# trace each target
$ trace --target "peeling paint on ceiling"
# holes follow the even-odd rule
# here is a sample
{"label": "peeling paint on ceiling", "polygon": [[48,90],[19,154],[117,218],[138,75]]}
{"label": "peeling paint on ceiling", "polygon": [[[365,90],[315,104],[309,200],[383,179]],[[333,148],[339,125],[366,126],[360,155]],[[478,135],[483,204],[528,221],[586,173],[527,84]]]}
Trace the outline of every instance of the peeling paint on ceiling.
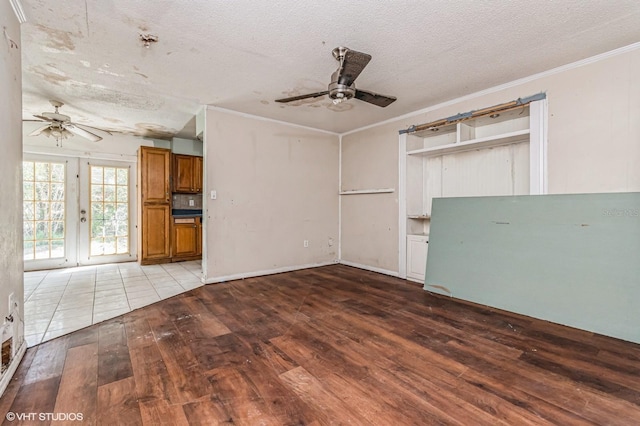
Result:
{"label": "peeling paint on ceiling", "polygon": [[[141,2],[123,0],[22,0],[28,21],[22,25],[23,76],[23,118],[49,110],[49,98],[64,101],[66,113],[88,125],[142,136],[167,138],[183,129],[205,103],[236,111],[340,133],[392,118],[444,101],[638,42],[640,23],[640,3],[636,0],[585,1],[579,0],[543,1],[515,0],[511,1],[433,0],[422,2],[392,0],[384,2],[286,1],[256,2],[252,0],[213,2],[208,0]],[[272,102],[278,98],[325,90],[337,64],[330,51],[341,44],[374,57],[356,82],[359,88],[397,97],[398,101],[384,109],[353,99],[336,105],[321,97],[284,105]],[[145,49],[140,34],[158,35],[159,41]]]}

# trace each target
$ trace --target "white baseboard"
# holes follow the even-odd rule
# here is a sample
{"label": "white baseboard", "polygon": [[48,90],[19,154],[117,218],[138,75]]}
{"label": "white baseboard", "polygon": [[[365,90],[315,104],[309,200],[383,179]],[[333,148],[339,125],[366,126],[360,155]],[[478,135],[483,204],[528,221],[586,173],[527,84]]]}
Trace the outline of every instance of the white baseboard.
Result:
{"label": "white baseboard", "polygon": [[407,275],[406,280],[422,284],[423,286],[424,284],[424,277],[420,278],[410,277],[412,276]]}
{"label": "white baseboard", "polygon": [[330,262],[325,262],[313,264],[308,264],[284,267],[268,270],[255,271],[210,278],[204,280],[205,284],[211,284],[242,279],[288,272],[299,270],[319,267],[337,264],[337,261],[328,261]]}
{"label": "white baseboard", "polygon": [[397,271],[393,271],[385,269],[374,267],[367,265],[352,262],[343,260],[340,260],[339,263],[344,265],[353,267],[374,272],[392,276],[395,277],[399,277],[399,273]]}
{"label": "white baseboard", "polygon": [[23,357],[26,352],[27,346],[26,340],[22,340],[24,341],[9,365],[8,369],[5,371],[0,380],[0,396],[4,395],[4,393],[17,369]]}

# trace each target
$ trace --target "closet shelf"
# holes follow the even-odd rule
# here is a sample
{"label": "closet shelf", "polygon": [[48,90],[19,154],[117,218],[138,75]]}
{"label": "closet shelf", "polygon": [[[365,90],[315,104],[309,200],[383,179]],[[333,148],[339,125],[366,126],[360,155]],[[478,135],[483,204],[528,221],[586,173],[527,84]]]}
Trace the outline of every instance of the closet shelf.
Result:
{"label": "closet shelf", "polygon": [[368,194],[372,194],[391,193],[395,192],[395,188],[384,188],[382,189],[372,189],[354,190],[342,191],[338,194],[341,195],[349,195]]}
{"label": "closet shelf", "polygon": [[479,149],[511,144],[528,139],[530,132],[529,128],[512,132],[464,141],[465,142],[455,143],[439,146],[408,151],[406,155],[427,156],[435,156],[459,152]]}

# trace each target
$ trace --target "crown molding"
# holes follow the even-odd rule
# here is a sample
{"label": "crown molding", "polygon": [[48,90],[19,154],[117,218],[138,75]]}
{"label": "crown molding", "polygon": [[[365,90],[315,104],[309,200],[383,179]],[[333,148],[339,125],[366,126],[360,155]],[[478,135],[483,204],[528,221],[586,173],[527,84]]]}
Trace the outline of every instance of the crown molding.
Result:
{"label": "crown molding", "polygon": [[22,5],[20,0],[9,0],[9,4],[10,3],[17,18],[20,24],[22,24],[26,22],[27,21],[23,6]]}
{"label": "crown molding", "polygon": [[270,122],[279,124],[303,129],[322,133],[335,136],[339,136],[339,133],[297,124],[256,115],[241,112],[211,105],[207,105],[205,109],[227,113],[257,120]]}

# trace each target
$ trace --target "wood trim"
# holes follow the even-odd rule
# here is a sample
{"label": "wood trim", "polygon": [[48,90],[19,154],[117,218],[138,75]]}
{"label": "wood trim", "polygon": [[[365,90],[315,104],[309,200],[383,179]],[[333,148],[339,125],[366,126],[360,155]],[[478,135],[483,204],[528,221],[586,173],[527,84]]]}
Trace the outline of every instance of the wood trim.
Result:
{"label": "wood trim", "polygon": [[547,175],[547,124],[548,120],[547,103],[546,99],[530,103],[530,143],[529,147],[530,151],[529,155],[530,165],[530,195],[535,195],[546,194],[548,182]]}
{"label": "wood trim", "polygon": [[406,151],[408,134],[401,134],[399,137],[399,164],[398,201],[398,277],[406,279],[406,273],[407,251],[406,245],[407,227],[407,176],[407,158]]}

